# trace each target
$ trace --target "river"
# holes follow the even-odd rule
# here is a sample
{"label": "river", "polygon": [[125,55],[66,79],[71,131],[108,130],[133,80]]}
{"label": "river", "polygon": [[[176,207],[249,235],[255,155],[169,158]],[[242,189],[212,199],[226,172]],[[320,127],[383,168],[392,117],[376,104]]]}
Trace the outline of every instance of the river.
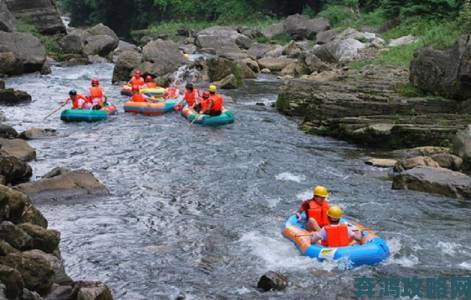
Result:
{"label": "river", "polygon": [[[110,85],[113,64],[64,67],[54,67],[51,75],[32,74],[5,80],[8,86],[27,91],[34,97],[31,104],[3,108],[9,124],[18,130],[34,127],[58,129],[59,137],[31,141],[38,153],[38,160],[31,163],[35,178],[58,166],[89,169],[111,190],[111,196],[69,201],[50,201],[36,204],[49,220],[50,227],[60,230],[62,235],[61,248],[67,271],[75,279],[89,279],[105,281],[112,289],[117,299],[175,299],[178,295],[190,299],[335,299],[335,295],[353,297],[354,279],[363,276],[378,278],[382,276],[434,276],[469,275],[471,271],[471,232],[469,228],[471,204],[452,199],[416,192],[391,190],[391,182],[385,179],[386,173],[365,165],[363,161],[366,152],[347,143],[327,138],[305,134],[297,129],[295,122],[279,114],[270,105],[260,106],[257,102],[274,103],[280,82],[267,77],[247,82],[244,89],[227,93],[234,98],[227,106],[236,114],[237,122],[224,128],[206,128],[190,124],[176,113],[152,118],[122,113],[122,103],[127,99],[119,94],[119,87]],[[348,214],[374,230],[389,243],[392,257],[381,265],[344,271],[329,263],[321,263],[299,255],[293,244],[281,236],[280,229],[287,217],[297,209],[301,200],[310,196],[312,185],[325,184],[331,191],[330,202],[342,205]],[[65,99],[70,88],[84,91],[92,78],[99,78],[108,96],[120,107],[120,113],[106,122],[70,124],[60,122],[58,114],[43,122],[43,117]],[[260,293],[256,288],[257,279],[267,270],[281,271],[289,277],[290,286],[283,292]]]}

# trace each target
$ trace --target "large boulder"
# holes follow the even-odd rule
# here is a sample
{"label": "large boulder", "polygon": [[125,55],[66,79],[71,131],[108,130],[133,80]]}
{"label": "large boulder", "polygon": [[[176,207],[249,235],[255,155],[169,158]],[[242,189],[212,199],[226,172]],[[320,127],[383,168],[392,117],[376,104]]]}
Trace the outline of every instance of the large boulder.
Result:
{"label": "large boulder", "polygon": [[88,196],[96,196],[109,194],[108,190],[90,171],[84,170],[75,170],[56,173],[34,182],[25,183],[15,186],[16,189],[31,197],[34,201],[56,199],[67,199]]}
{"label": "large boulder", "polygon": [[33,241],[32,237],[19,227],[9,221],[3,221],[0,225],[0,238],[8,243],[15,248],[21,250],[26,250],[32,248],[32,241]]}
{"label": "large boulder", "polygon": [[201,49],[214,49],[215,54],[220,55],[230,55],[234,53],[238,55],[241,51],[239,45],[243,46],[243,48],[247,48],[250,44],[247,37],[239,33],[234,29],[230,27],[220,26],[213,26],[215,27],[210,27],[198,33],[195,40],[195,44]]}
{"label": "large boulder", "polygon": [[32,175],[32,168],[28,164],[21,160],[13,156],[7,154],[3,152],[0,152],[0,184],[17,184],[29,181]]}
{"label": "large boulder", "polygon": [[284,25],[284,31],[291,36],[296,39],[314,39],[318,33],[330,29],[330,23],[328,19],[323,17],[317,17],[312,19],[304,15],[296,14],[290,16],[285,20]]}
{"label": "large boulder", "polygon": [[76,282],[74,287],[78,290],[77,296],[77,300],[113,300],[113,297],[111,291],[104,283],[98,282],[92,282],[80,281]]}
{"label": "large boulder", "polygon": [[10,139],[0,138],[0,147],[3,151],[9,155],[13,156],[25,162],[26,162],[36,159],[36,153],[35,149],[30,146],[25,140],[19,139]]}
{"label": "large boulder", "polygon": [[83,50],[83,41],[81,36],[80,35],[71,33],[72,34],[68,34],[61,38],[58,42],[64,52],[70,54],[82,54]]}
{"label": "large boulder", "polygon": [[16,30],[16,20],[12,13],[9,10],[4,0],[0,0],[0,31],[4,31],[11,32]]}
{"label": "large boulder", "polygon": [[17,226],[29,235],[32,239],[31,245],[33,249],[39,249],[47,253],[52,253],[59,248],[58,247],[60,240],[60,232],[56,231],[57,230],[46,229],[40,226],[28,223],[24,223]]}
{"label": "large boulder", "polygon": [[115,32],[112,29],[105,25],[101,23],[98,24],[88,29],[87,31],[90,35],[95,36],[107,36],[113,39],[114,44],[114,48],[118,47],[119,43],[119,39]]}
{"label": "large boulder", "polygon": [[38,31],[44,34],[49,34],[66,33],[66,29],[59,14],[55,1],[47,0],[31,0],[27,1],[13,0],[5,0],[6,4],[13,15],[18,19],[20,19],[35,26]]}
{"label": "large boulder", "polygon": [[436,50],[430,47],[422,48],[416,52],[410,66],[410,80],[413,85],[422,90],[447,97],[462,100],[467,99],[471,97],[471,35],[463,35],[449,50]]}
{"label": "large boulder", "polygon": [[45,47],[41,44],[40,40],[32,35],[31,33],[10,32],[0,32],[0,52],[10,52],[14,54],[19,63],[20,68],[11,73],[17,74],[38,71],[42,71],[47,57]]}
{"label": "large boulder", "polygon": [[12,89],[1,89],[0,92],[0,104],[11,105],[15,105],[20,103],[31,102],[32,98],[29,94],[23,91],[16,90]]}
{"label": "large boulder", "polygon": [[443,168],[439,168],[425,167],[421,166],[396,174],[393,180],[393,189],[405,189],[437,194],[455,198],[466,199],[471,198],[471,177],[459,172],[453,171]]}
{"label": "large boulder", "polygon": [[29,204],[29,200],[27,196],[6,186],[0,185],[0,212],[1,210],[0,221],[8,220],[16,223],[21,223],[23,215]]}
{"label": "large boulder", "polygon": [[268,38],[273,38],[273,37],[284,33],[285,28],[283,23],[277,23],[268,26],[262,30],[262,34]]}
{"label": "large boulder", "polygon": [[126,50],[119,54],[113,71],[113,75],[112,82],[115,83],[121,81],[128,81],[131,75],[134,68],[142,63],[142,54],[136,51],[132,50]]}
{"label": "large boulder", "polygon": [[400,160],[395,164],[394,169],[395,172],[400,172],[414,168],[420,166],[426,166],[435,168],[439,168],[440,166],[437,162],[430,157],[419,156],[417,157],[409,158],[401,160]]}
{"label": "large boulder", "polygon": [[54,271],[49,262],[43,257],[36,255],[32,255],[25,252],[21,253],[12,253],[6,256],[0,258],[0,264],[2,264],[15,269],[21,274],[26,288],[33,291],[36,291],[42,295],[45,295],[51,288],[54,281]]}
{"label": "large boulder", "polygon": [[297,59],[288,58],[286,57],[272,58],[266,57],[268,58],[263,58],[258,61],[261,69],[266,68],[273,72],[279,72],[289,65],[297,62]]}
{"label": "large boulder", "polygon": [[[3,283],[5,286],[5,290],[4,292],[7,299],[20,299],[23,293],[24,282],[19,272],[13,268],[4,265],[0,265],[0,283]],[[0,295],[0,299],[3,299]]]}
{"label": "large boulder", "polygon": [[365,48],[366,46],[365,44],[353,38],[349,38],[345,39],[335,40],[321,46],[317,46],[313,48],[313,53],[322,60],[326,62],[333,63],[342,62],[349,62],[353,60],[358,57],[359,51]]}
{"label": "large boulder", "polygon": [[240,86],[239,82],[235,76],[234,74],[230,74],[221,80],[213,83],[221,89],[235,89],[239,87]]}
{"label": "large boulder", "polygon": [[18,137],[18,132],[12,127],[8,125],[2,124],[0,124],[0,138],[5,138],[7,139],[14,138]]}
{"label": "large boulder", "polygon": [[111,53],[117,46],[117,43],[113,39],[113,38],[107,35],[93,35],[89,37],[84,41],[83,52],[87,55],[98,55],[104,57]]}
{"label": "large boulder", "polygon": [[29,258],[37,259],[41,261],[45,261],[52,269],[54,274],[53,278],[53,282],[57,284],[69,284],[73,283],[70,277],[66,274],[63,262],[61,258],[59,258],[52,254],[46,253],[42,251],[37,249],[26,251],[21,254]]}
{"label": "large boulder", "polygon": [[395,47],[407,45],[415,43],[418,41],[418,38],[412,35],[406,35],[408,36],[403,36],[396,39],[392,39],[388,44],[389,47]]}
{"label": "large boulder", "polygon": [[263,57],[266,53],[274,49],[273,45],[269,44],[254,43],[248,50],[247,52],[249,56],[255,59],[259,59]]}
{"label": "large boulder", "polygon": [[22,72],[23,68],[21,63],[17,58],[14,52],[9,51],[7,52],[0,52],[0,74],[18,74]]}
{"label": "large boulder", "polygon": [[151,74],[154,76],[160,76],[171,73],[175,72],[181,65],[188,63],[188,61],[183,54],[179,51],[179,47],[175,42],[171,41],[159,40],[149,42],[146,46],[144,46],[142,51],[144,63],[151,67],[146,67],[144,64],[141,66],[142,72]]}
{"label": "large boulder", "polygon": [[469,126],[465,129],[457,132],[453,140],[453,144],[452,149],[453,153],[457,155],[463,159],[466,168],[469,169],[471,166],[471,125],[467,125]]}
{"label": "large boulder", "polygon": [[234,79],[238,79],[239,80],[243,78],[253,78],[253,72],[248,66],[245,62],[237,63],[225,58],[219,57],[214,58],[207,59],[207,63],[209,80],[213,82],[220,81],[226,78],[226,83],[229,75],[234,75]]}
{"label": "large boulder", "polygon": [[435,161],[443,168],[447,168],[455,171],[460,170],[463,164],[463,159],[455,155],[448,153],[439,153],[431,155],[431,158]]}

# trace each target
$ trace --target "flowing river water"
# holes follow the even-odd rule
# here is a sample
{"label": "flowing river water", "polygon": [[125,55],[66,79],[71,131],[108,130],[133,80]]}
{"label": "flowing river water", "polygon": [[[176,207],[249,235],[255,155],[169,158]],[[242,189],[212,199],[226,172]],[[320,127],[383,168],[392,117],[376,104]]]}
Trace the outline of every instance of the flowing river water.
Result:
{"label": "flowing river water", "polygon": [[[415,192],[391,190],[391,182],[385,179],[386,173],[365,165],[362,159],[367,153],[347,143],[302,133],[293,121],[279,114],[270,105],[260,106],[256,102],[271,103],[275,101],[280,82],[266,77],[247,82],[246,88],[228,93],[234,100],[226,105],[235,113],[237,121],[229,126],[217,129],[190,125],[185,119],[175,113],[157,117],[148,117],[122,113],[122,103],[127,99],[119,94],[119,87],[110,85],[113,65],[107,64],[63,68],[54,66],[52,75],[34,74],[8,79],[6,85],[29,92],[33,97],[33,103],[11,107],[3,107],[8,123],[18,130],[34,127],[58,129],[59,137],[31,141],[38,153],[38,160],[31,163],[36,178],[56,166],[90,169],[111,191],[111,196],[69,201],[49,201],[36,204],[49,220],[50,227],[62,231],[61,249],[68,273],[75,279],[103,280],[110,285],[117,299],[174,299],[180,295],[190,299],[335,299],[338,294],[350,299],[354,295],[354,278],[391,276],[408,277],[416,275],[421,277],[467,275],[471,273],[471,233],[469,226],[471,203]],[[312,185],[326,185],[331,191],[330,202],[342,205],[348,214],[366,226],[375,229],[389,244],[392,256],[382,265],[342,271],[332,263],[321,263],[299,255],[293,244],[281,236],[281,227],[289,215],[297,209],[301,200],[310,196]],[[120,107],[120,113],[106,122],[70,124],[60,122],[58,114],[43,122],[43,117],[63,100],[71,87],[85,92],[91,78],[99,78],[109,97]],[[286,291],[262,293],[256,289],[257,279],[268,270],[280,271],[289,277],[290,284]]]}

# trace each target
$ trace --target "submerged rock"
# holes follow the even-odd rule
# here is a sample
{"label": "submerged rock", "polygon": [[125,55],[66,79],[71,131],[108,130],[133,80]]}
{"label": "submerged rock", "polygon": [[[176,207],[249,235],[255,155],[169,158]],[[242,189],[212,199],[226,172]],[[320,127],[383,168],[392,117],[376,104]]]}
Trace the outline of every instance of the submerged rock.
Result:
{"label": "submerged rock", "polygon": [[8,125],[2,124],[0,124],[0,138],[4,138],[9,139],[18,137],[18,132],[12,127]]}
{"label": "submerged rock", "polygon": [[394,175],[392,189],[405,189],[437,194],[460,199],[471,199],[471,177],[459,172],[449,170],[447,169],[420,166]]}
{"label": "submerged rock", "polygon": [[73,170],[75,171],[60,172],[59,174],[38,180],[38,181],[26,183],[15,186],[15,188],[31,197],[34,201],[55,199],[56,200],[62,200],[94,195],[95,196],[110,194],[108,190],[90,171],[84,170]]}
{"label": "submerged rock", "polygon": [[57,131],[55,129],[51,129],[47,128],[46,129],[38,128],[31,128],[26,130],[19,135],[20,138],[27,140],[37,139],[55,136],[57,135]]}
{"label": "submerged rock", "polygon": [[257,285],[258,288],[264,290],[262,291],[278,290],[282,290],[286,288],[288,284],[288,278],[284,275],[280,273],[269,271],[260,277],[260,278]]}
{"label": "submerged rock", "polygon": [[14,105],[27,102],[31,102],[32,98],[29,94],[23,91],[16,90],[12,89],[0,89],[0,104],[10,105]]}

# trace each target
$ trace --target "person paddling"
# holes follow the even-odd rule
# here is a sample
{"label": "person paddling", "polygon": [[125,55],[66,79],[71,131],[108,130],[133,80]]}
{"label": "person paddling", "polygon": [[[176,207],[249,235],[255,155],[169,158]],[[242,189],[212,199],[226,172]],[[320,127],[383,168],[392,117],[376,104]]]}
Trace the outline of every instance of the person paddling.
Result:
{"label": "person paddling", "polygon": [[213,116],[216,116],[221,114],[222,113],[223,103],[224,101],[222,96],[218,94],[216,94],[218,88],[214,85],[210,85],[208,89],[210,102],[209,100],[207,107],[201,109],[201,113],[206,114]]}
{"label": "person paddling", "polygon": [[323,227],[330,224],[327,214],[329,208],[329,204],[327,200],[328,195],[328,191],[326,187],[322,186],[316,186],[313,190],[313,198],[303,201],[300,207],[296,213],[297,218],[301,220],[301,213],[305,212],[307,219],[306,230],[311,231],[319,231]]}
{"label": "person paddling", "polygon": [[343,215],[343,210],[339,206],[333,205],[335,206],[330,207],[327,213],[330,224],[323,227],[320,231],[313,234],[311,241],[313,244],[320,240],[322,244],[328,247],[342,247],[349,246],[354,240],[361,244],[362,239],[361,234],[352,230],[351,226],[348,226],[348,223],[341,223],[341,218]]}
{"label": "person paddling", "polygon": [[99,86],[99,82],[96,78],[91,81],[91,86],[89,90],[89,101],[91,102],[93,109],[100,109],[105,106],[104,105],[104,100],[106,97],[104,94],[103,89]]}
{"label": "person paddling", "polygon": [[141,71],[140,70],[136,70],[134,73],[133,78],[132,76],[131,80],[127,83],[132,86],[137,86],[140,88],[144,86],[145,84],[145,82],[141,75]]}
{"label": "person paddling", "polygon": [[154,80],[152,76],[151,75],[147,75],[145,79],[144,89],[145,88],[157,88],[157,85]]}
{"label": "person paddling", "polygon": [[187,83],[185,87],[184,100],[185,100],[188,107],[193,108],[197,105],[197,102],[199,97],[199,93],[197,89],[195,89],[192,83]]}
{"label": "person paddling", "polygon": [[90,107],[90,103],[88,98],[80,94],[78,94],[76,90],[73,90],[69,91],[69,97],[64,103],[65,106],[70,100],[72,103],[72,109],[86,109]]}
{"label": "person paddling", "polygon": [[133,96],[132,94],[131,101],[134,102],[148,102],[149,99],[152,99],[152,97],[149,97],[140,92],[140,87],[136,85],[134,85],[133,87],[132,85],[132,90]]}

